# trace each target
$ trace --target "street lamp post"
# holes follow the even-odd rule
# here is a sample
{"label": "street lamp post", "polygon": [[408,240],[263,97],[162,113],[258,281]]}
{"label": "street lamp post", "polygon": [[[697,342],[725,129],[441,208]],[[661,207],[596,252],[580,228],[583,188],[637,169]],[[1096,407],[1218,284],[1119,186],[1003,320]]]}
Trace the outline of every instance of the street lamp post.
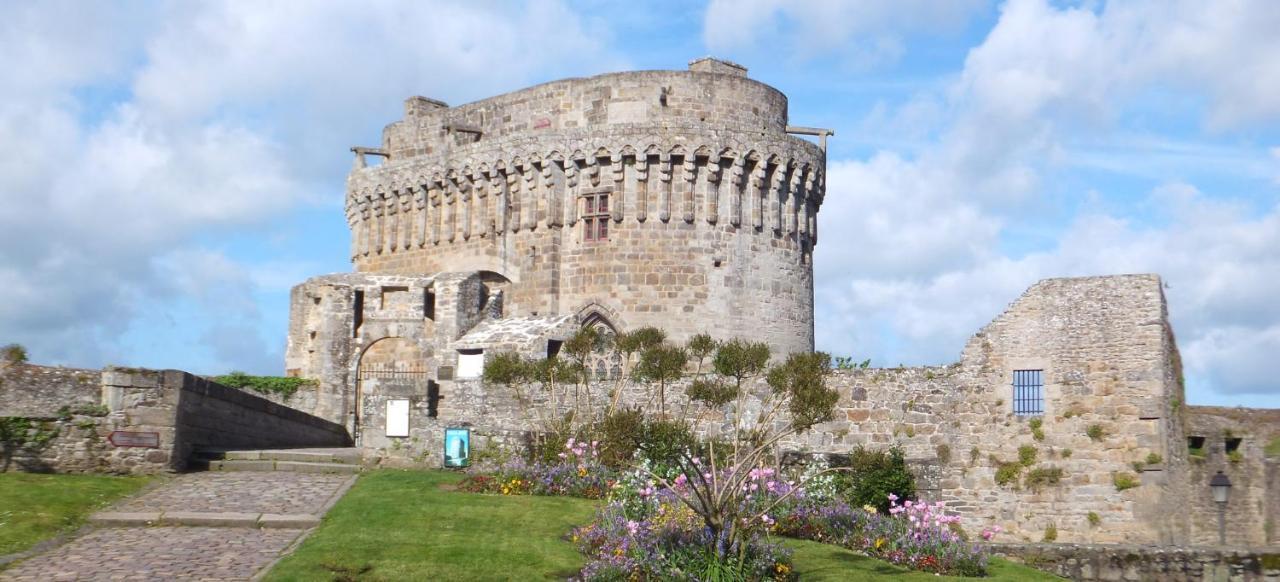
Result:
{"label": "street lamp post", "polygon": [[1218,507],[1219,513],[1218,527],[1219,535],[1219,545],[1226,545],[1225,526],[1225,511],[1232,485],[1229,479],[1222,471],[1218,471],[1211,479],[1210,484],[1214,500]]}

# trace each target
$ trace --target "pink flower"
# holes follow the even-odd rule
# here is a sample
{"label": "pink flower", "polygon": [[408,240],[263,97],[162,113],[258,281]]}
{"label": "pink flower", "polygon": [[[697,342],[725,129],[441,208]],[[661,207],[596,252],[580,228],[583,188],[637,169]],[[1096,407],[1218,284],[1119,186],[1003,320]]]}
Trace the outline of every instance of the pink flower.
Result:
{"label": "pink flower", "polygon": [[899,498],[896,494],[891,493],[888,495],[888,499],[892,502],[896,502]]}

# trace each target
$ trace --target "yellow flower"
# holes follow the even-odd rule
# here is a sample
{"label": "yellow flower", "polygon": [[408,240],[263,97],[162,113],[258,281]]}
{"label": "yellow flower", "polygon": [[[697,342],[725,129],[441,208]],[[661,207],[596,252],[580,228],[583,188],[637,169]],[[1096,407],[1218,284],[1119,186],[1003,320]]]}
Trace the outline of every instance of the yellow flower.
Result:
{"label": "yellow flower", "polygon": [[868,505],[864,505],[863,507],[864,511],[865,511],[872,514],[878,513],[878,509],[876,507]]}
{"label": "yellow flower", "polygon": [[578,470],[578,476],[581,477],[585,477],[587,474],[587,469],[584,467],[579,467]]}
{"label": "yellow flower", "polygon": [[874,544],[874,548],[877,550],[881,549],[885,545],[887,544],[887,540],[883,538],[877,538]]}

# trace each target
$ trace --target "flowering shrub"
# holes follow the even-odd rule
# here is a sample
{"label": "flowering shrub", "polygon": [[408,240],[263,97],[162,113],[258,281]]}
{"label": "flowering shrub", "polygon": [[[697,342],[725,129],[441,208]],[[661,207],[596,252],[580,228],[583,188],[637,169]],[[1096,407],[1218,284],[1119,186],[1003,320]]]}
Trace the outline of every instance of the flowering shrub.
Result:
{"label": "flowering shrub", "polygon": [[[718,534],[704,523],[704,518],[676,496],[689,488],[688,476],[676,476],[671,489],[658,487],[645,470],[641,469],[623,476],[612,489],[608,504],[600,510],[594,523],[573,532],[572,539],[590,560],[580,575],[581,580],[791,580],[795,578],[789,552],[777,544],[768,541],[767,532],[777,522],[766,513],[758,520],[735,524],[736,535],[730,537],[727,529],[720,529]],[[754,470],[743,485],[744,505],[736,515],[749,515],[753,509],[767,507],[780,496],[790,491],[790,485],[774,478],[772,469]]]}
{"label": "flowering shrub", "polygon": [[527,462],[522,459],[512,460],[488,472],[471,475],[458,486],[462,491],[508,495],[556,495],[599,499],[606,495],[616,480],[616,472],[599,463],[599,443],[595,441],[580,441],[569,437],[564,446],[564,450],[558,454],[559,461],[555,463]]}
{"label": "flowering shrub", "polygon": [[[945,515],[943,502],[926,503],[907,500],[900,504],[897,495],[889,495],[890,508],[887,515],[870,505],[856,509],[841,501],[835,501],[818,504],[801,502],[796,504],[778,524],[776,531],[783,535],[838,545],[916,570],[940,574],[967,576],[983,576],[986,572],[988,556],[980,547],[966,542],[949,526],[959,521],[958,517]],[[982,537],[988,541],[1000,531],[998,525],[983,530]]]}

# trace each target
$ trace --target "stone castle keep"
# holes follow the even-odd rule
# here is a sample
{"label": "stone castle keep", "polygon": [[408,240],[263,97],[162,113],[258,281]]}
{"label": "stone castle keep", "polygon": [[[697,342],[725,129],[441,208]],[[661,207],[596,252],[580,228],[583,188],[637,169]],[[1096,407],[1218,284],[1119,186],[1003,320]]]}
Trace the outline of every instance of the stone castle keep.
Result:
{"label": "stone castle keep", "polygon": [[[818,240],[817,214],[825,195],[826,130],[789,125],[786,96],[725,61],[701,58],[684,71],[627,72],[553,82],[456,107],[418,96],[406,100],[404,118],[387,125],[378,147],[357,147],[345,197],[354,272],[316,277],[293,288],[285,373],[317,381],[290,397],[254,398],[178,372],[65,370],[18,365],[0,371],[0,402],[29,417],[58,403],[103,404],[112,412],[97,423],[115,430],[160,427],[166,453],[137,458],[78,440],[73,426],[37,459],[58,470],[139,471],[180,468],[192,447],[275,439],[350,440],[369,458],[391,465],[441,465],[444,428],[469,426],[475,448],[518,444],[535,426],[512,394],[480,380],[485,360],[500,351],[547,357],[583,325],[618,333],[655,325],[679,343],[696,333],[768,342],[777,356],[814,349],[812,257]],[[1214,544],[1218,517],[1206,484],[1222,469],[1235,485],[1228,510],[1229,544],[1280,546],[1280,460],[1267,454],[1280,445],[1279,411],[1187,406],[1180,358],[1159,277],[1150,274],[1044,280],[1034,285],[966,343],[957,363],[941,366],[834,371],[828,384],[840,392],[836,418],[784,443],[788,451],[842,455],[858,447],[903,447],[927,499],[946,501],[970,529],[999,523],[1017,540],[1039,541],[1052,526],[1059,542]],[[620,356],[602,353],[592,363],[592,393],[601,406],[610,390],[620,391],[623,403],[642,403],[648,391],[625,377]],[[729,428],[724,411],[699,409],[698,433],[714,436]],[[218,407],[218,422],[196,419],[195,405]],[[213,430],[240,418],[237,438]]]}

